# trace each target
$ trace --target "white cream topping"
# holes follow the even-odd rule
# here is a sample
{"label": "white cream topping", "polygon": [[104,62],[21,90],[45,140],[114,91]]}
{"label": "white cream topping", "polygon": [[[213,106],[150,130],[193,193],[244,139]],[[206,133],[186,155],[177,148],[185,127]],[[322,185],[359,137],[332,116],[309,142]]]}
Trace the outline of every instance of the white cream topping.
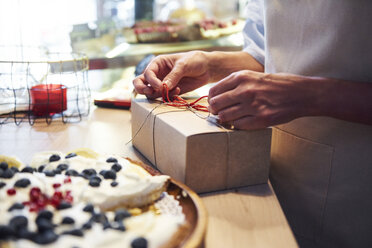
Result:
{"label": "white cream topping", "polygon": [[[170,215],[156,215],[150,211],[141,215],[129,218],[124,222],[127,228],[126,232],[122,232],[110,229],[103,230],[101,225],[94,224],[91,229],[84,233],[84,238],[68,235],[60,236],[57,242],[42,246],[44,248],[65,248],[69,247],[92,248],[98,247],[113,248],[123,247],[121,248],[131,247],[131,243],[135,238],[142,237],[148,239],[148,248],[155,248],[160,247],[166,243],[172,236],[181,224],[177,219]],[[32,248],[41,246],[29,240],[20,240],[13,243],[15,247],[23,248],[24,247]]]}
{"label": "white cream topping", "polygon": [[[29,165],[37,169],[41,165],[45,165],[44,171],[56,169],[59,164],[68,164],[70,169],[74,169],[80,173],[85,169],[95,169],[98,175],[102,180],[99,187],[91,187],[88,180],[82,177],[69,177],[72,183],[65,183],[65,171],[52,177],[48,177],[43,173],[17,173],[10,179],[0,178],[0,182],[5,182],[6,186],[0,189],[0,224],[6,225],[13,216],[22,215],[26,216],[29,221],[28,227],[30,231],[37,231],[35,221],[37,214],[33,212],[29,212],[27,207],[22,210],[7,211],[15,203],[21,203],[30,200],[29,193],[32,187],[39,187],[41,192],[51,197],[56,190],[52,185],[58,183],[62,185],[56,189],[62,192],[70,191],[73,198],[73,206],[67,209],[56,211],[52,205],[47,205],[46,209],[50,210],[54,213],[53,224],[59,224],[65,216],[71,217],[75,220],[75,224],[60,225],[54,230],[58,233],[80,227],[89,220],[92,214],[81,211],[87,203],[92,203],[96,208],[106,209],[118,206],[140,207],[153,202],[158,199],[163,191],[165,183],[169,180],[169,176],[152,176],[142,168],[121,157],[115,156],[122,168],[116,175],[115,181],[119,184],[115,187],[111,186],[112,179],[105,179],[98,173],[102,170],[109,170],[114,163],[107,163],[106,159],[110,156],[101,156],[95,159],[77,156],[65,159],[65,154],[55,151],[36,154]],[[124,224],[127,230],[123,232],[112,229],[103,230],[102,225],[94,223],[91,230],[84,230],[84,237],[79,237],[68,235],[60,235],[58,241],[42,247],[70,247],[74,246],[83,247],[130,247],[130,243],[137,237],[145,237],[148,241],[148,247],[159,247],[165,244],[184,222],[184,216],[178,202],[174,205],[178,207],[177,214],[170,214],[164,213],[157,215],[152,212],[147,212],[143,214],[125,219]],[[25,188],[16,188],[16,194],[12,196],[7,195],[7,190],[14,187],[14,182],[25,177],[31,181],[31,185]],[[28,240],[19,240],[11,243],[17,247],[39,247],[39,245]],[[62,158],[54,162],[48,162],[51,154],[57,154]],[[114,212],[105,212],[106,216],[113,221]]]}
{"label": "white cream topping", "polygon": [[[32,160],[31,166],[36,168],[41,165],[46,165],[43,171],[56,169],[59,164],[65,164],[69,165],[69,169],[73,169],[81,173],[85,169],[95,169],[98,175],[102,180],[100,187],[94,188],[88,185],[88,180],[77,177],[72,177],[74,189],[69,188],[68,184],[64,185],[65,190],[72,190],[74,197],[78,197],[79,201],[90,202],[99,206],[104,209],[111,208],[119,204],[130,207],[140,207],[148,204],[160,197],[160,192],[153,197],[152,194],[162,189],[165,183],[169,180],[169,176],[152,176],[142,168],[121,157],[115,157],[122,168],[116,175],[118,184],[115,188],[111,186],[112,179],[105,179],[98,173],[102,170],[109,170],[114,163],[106,163],[107,157],[100,157],[96,159],[87,158],[80,156],[64,159],[65,155],[59,152],[45,152],[35,155]],[[54,162],[49,162],[49,157],[53,154],[58,154],[62,159]]]}

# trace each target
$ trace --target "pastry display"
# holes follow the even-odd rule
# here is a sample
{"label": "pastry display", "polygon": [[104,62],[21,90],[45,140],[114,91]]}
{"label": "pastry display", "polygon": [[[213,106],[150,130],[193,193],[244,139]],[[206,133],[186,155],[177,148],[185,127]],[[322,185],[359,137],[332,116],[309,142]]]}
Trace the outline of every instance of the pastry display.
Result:
{"label": "pastry display", "polygon": [[126,28],[123,30],[123,34],[127,42],[132,43],[161,43],[168,42],[191,41],[197,40],[218,38],[219,37],[224,36],[238,32],[242,30],[245,22],[242,20],[236,19],[228,21],[220,21],[213,19],[205,19],[192,23],[188,23],[174,20],[165,22],[159,21],[139,21],[130,28]]}
{"label": "pastry display", "polygon": [[185,226],[185,217],[177,200],[166,192],[170,177],[163,175],[153,176],[141,167],[134,163],[118,156],[105,156],[86,149],[82,149],[67,153],[56,151],[36,153],[27,166],[13,157],[0,156],[0,247],[66,247],[173,247],[178,234]]}

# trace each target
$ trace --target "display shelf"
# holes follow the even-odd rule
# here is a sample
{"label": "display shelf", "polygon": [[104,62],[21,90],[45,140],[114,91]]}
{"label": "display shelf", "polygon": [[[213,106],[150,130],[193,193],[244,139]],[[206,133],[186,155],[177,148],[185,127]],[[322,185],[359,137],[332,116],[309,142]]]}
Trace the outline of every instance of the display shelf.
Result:
{"label": "display shelf", "polygon": [[171,53],[182,52],[194,50],[213,51],[237,51],[242,49],[243,43],[243,38],[241,33],[236,33],[234,34],[214,39],[203,40],[182,42],[160,43],[146,43],[138,44],[122,43],[105,53],[100,53],[96,54],[92,53],[88,53],[89,59],[89,66],[90,70],[133,66],[137,64],[148,54],[153,54],[157,55]]}

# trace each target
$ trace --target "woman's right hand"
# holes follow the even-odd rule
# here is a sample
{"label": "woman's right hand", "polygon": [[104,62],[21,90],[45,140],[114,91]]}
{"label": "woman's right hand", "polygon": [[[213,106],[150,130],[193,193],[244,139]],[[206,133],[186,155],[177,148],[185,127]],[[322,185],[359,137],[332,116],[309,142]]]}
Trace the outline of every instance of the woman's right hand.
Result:
{"label": "woman's right hand", "polygon": [[149,98],[153,99],[162,95],[163,87],[163,83],[167,84],[170,96],[182,94],[193,90],[207,84],[210,80],[209,63],[207,53],[200,51],[193,51],[191,52],[163,55],[158,56],[152,60],[142,74],[136,77],[133,82],[136,92],[140,94],[144,94]]}

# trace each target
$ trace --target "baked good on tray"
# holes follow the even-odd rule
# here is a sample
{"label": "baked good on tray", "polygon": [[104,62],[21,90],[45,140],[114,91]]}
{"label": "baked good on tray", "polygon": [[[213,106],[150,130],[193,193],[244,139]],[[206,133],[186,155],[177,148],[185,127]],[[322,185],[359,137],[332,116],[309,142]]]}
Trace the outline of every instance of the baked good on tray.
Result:
{"label": "baked good on tray", "polygon": [[130,28],[123,28],[123,34],[127,42],[132,43],[162,43],[169,42],[192,41],[206,39],[212,39],[231,34],[236,33],[242,30],[245,23],[243,20],[237,19],[226,21],[221,21],[214,19],[203,19],[203,20],[191,23],[188,23],[177,20],[170,20],[165,22],[161,21],[140,21],[136,23]]}
{"label": "baked good on tray", "polygon": [[141,167],[134,163],[118,156],[110,156],[100,155],[90,150],[81,149],[74,152],[64,153],[57,151],[43,152],[35,154],[28,166],[14,158],[0,156],[0,247],[96,247],[173,247],[176,237],[185,226],[185,217],[177,200],[166,192],[170,177],[163,175],[153,176]]}

